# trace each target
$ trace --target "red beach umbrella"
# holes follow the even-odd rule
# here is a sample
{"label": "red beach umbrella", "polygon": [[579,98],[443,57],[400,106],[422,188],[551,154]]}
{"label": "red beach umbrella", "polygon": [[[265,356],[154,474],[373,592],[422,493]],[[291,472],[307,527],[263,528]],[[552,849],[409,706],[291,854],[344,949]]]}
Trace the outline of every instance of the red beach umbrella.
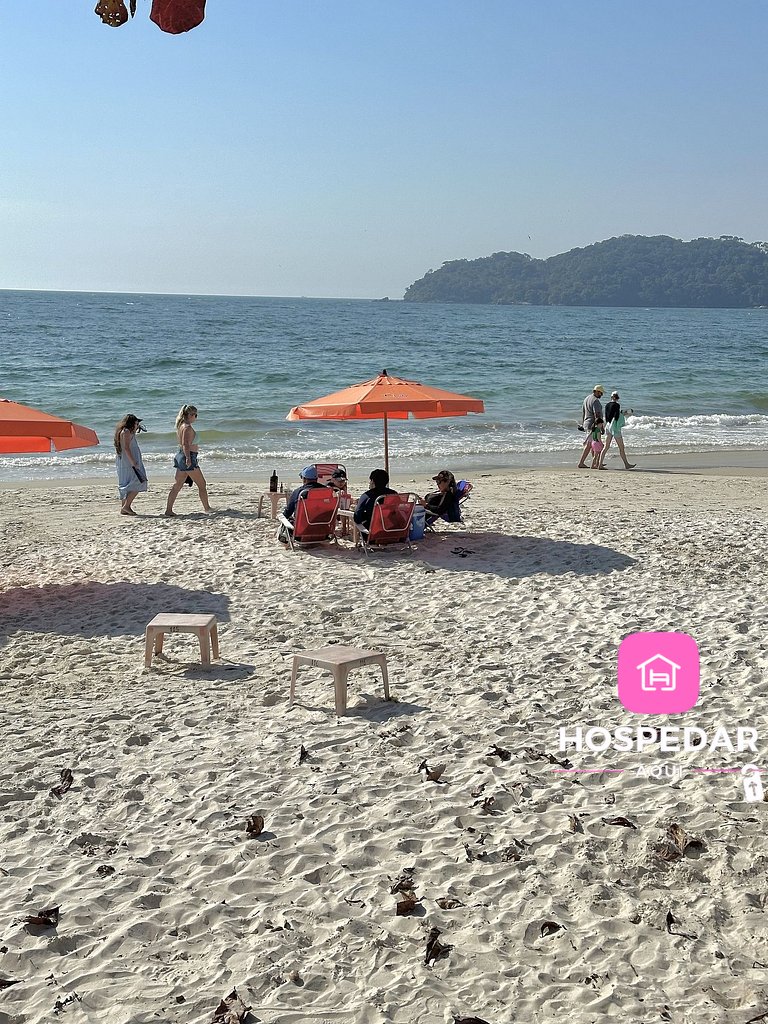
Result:
{"label": "red beach umbrella", "polygon": [[9,400],[0,398],[0,454],[47,453],[53,448],[58,451],[97,445],[99,440],[95,432],[89,428],[64,419]]}
{"label": "red beach umbrella", "polygon": [[382,369],[381,374],[375,378],[292,408],[286,420],[324,420],[382,419],[384,424],[384,450],[385,468],[389,471],[388,448],[388,419],[406,419],[412,416],[417,419],[457,416],[484,412],[484,404],[482,400],[392,376]]}

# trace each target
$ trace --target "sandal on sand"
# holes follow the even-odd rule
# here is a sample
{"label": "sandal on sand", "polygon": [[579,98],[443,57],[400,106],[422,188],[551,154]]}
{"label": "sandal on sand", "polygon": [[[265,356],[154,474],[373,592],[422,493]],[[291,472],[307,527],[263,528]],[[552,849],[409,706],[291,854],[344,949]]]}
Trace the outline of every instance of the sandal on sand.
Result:
{"label": "sandal on sand", "polygon": [[460,546],[453,549],[451,553],[463,558],[464,558],[475,553],[471,550]]}

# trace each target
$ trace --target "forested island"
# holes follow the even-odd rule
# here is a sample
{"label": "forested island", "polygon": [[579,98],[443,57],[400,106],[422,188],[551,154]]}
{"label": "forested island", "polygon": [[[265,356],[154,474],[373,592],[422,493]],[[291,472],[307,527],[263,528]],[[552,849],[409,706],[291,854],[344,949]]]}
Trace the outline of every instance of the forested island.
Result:
{"label": "forested island", "polygon": [[542,260],[516,252],[500,252],[480,259],[449,261],[409,286],[404,295],[404,301],[585,306],[746,308],[768,306],[768,242],[747,243],[739,237],[701,238],[686,242],[666,236],[622,235]]}

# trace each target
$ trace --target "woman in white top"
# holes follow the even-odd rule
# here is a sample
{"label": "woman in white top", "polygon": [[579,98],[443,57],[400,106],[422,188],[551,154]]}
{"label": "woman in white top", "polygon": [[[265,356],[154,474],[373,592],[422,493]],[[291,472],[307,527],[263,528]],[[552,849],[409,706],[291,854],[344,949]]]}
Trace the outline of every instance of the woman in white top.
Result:
{"label": "woman in white top", "polygon": [[177,416],[175,425],[179,444],[179,450],[173,459],[176,471],[175,480],[168,497],[165,515],[171,517],[176,515],[173,510],[174,502],[188,477],[197,485],[201,502],[205,512],[210,512],[206,482],[198,463],[198,445],[196,441],[196,431],[193,424],[197,420],[198,410],[194,405],[183,405]]}

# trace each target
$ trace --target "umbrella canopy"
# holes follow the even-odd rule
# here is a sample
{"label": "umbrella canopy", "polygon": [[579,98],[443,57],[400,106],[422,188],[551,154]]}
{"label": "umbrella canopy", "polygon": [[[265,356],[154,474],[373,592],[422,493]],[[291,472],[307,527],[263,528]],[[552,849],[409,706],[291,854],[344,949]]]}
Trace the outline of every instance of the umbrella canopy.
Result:
{"label": "umbrella canopy", "polygon": [[41,453],[51,452],[52,445],[57,451],[96,445],[100,442],[95,432],[88,428],[59,417],[4,399],[0,399],[0,454]]}
{"label": "umbrella canopy", "polygon": [[471,412],[481,413],[485,410],[482,400],[392,376],[384,369],[378,377],[292,408],[286,418],[290,420],[324,420],[382,419],[384,423],[385,465],[388,471],[388,419],[406,419],[410,416],[420,419],[466,415]]}

